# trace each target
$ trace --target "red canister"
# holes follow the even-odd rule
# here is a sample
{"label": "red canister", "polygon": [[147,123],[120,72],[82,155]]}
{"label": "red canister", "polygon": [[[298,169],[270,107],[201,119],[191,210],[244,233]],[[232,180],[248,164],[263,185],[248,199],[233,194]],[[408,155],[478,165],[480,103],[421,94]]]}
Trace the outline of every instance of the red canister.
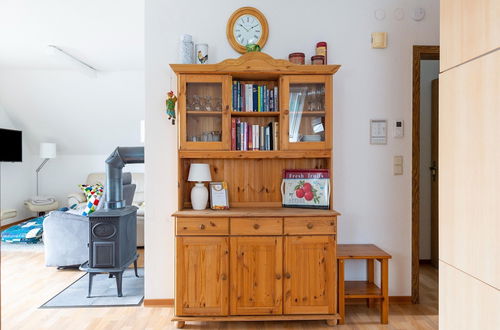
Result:
{"label": "red canister", "polygon": [[325,63],[325,57],[322,55],[316,55],[311,57],[311,64],[314,65],[324,65]]}
{"label": "red canister", "polygon": [[324,64],[327,64],[327,43],[323,41],[322,42],[318,42],[316,45],[316,55],[323,55],[324,57]]}
{"label": "red canister", "polygon": [[295,64],[299,64],[304,65],[305,63],[305,55],[304,53],[296,52],[297,53],[293,53],[289,54],[289,61]]}

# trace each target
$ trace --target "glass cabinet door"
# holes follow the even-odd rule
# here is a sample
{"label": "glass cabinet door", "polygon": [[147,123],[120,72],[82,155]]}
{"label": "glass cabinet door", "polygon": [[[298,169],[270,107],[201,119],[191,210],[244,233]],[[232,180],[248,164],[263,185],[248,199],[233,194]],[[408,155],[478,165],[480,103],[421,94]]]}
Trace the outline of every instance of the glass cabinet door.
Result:
{"label": "glass cabinet door", "polygon": [[283,78],[282,85],[285,98],[285,103],[289,107],[284,112],[284,123],[285,129],[282,137],[284,148],[289,150],[298,149],[326,149],[330,147],[331,121],[332,106],[331,105],[331,78],[327,76],[289,76]]}
{"label": "glass cabinet door", "polygon": [[228,82],[229,78],[225,76],[192,76],[181,76],[180,85],[179,112],[181,116],[180,126],[181,138],[181,149],[190,150],[219,149],[218,150],[227,149],[227,141],[229,137],[227,133],[227,119],[229,115],[228,110],[227,91],[230,85]]}

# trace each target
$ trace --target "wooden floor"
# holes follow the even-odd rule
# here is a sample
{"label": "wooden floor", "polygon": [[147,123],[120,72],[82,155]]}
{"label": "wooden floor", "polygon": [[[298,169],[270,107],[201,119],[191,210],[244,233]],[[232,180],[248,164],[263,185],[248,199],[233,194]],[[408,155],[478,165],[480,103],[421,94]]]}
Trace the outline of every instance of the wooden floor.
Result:
{"label": "wooden floor", "polygon": [[[81,276],[81,272],[44,267],[43,252],[28,252],[8,251],[1,254],[1,329],[7,330],[34,329],[49,329],[53,330],[66,329],[74,330],[83,329],[174,329],[175,325],[170,320],[173,312],[172,308],[129,307],[93,308],[39,309],[37,308]],[[390,305],[389,325],[380,325],[378,307],[369,309],[363,305],[346,305],[346,324],[336,328],[341,329],[438,329],[437,300],[437,271],[429,265],[421,265],[421,305]],[[184,329],[325,329],[329,328],[324,321],[292,322],[254,322],[188,323]],[[143,263],[142,252],[138,265]]]}

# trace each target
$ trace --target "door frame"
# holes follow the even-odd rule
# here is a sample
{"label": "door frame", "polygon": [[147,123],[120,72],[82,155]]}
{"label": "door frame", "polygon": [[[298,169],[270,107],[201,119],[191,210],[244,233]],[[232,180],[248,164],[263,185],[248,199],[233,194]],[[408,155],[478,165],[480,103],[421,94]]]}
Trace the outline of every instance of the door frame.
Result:
{"label": "door frame", "polygon": [[419,45],[413,45],[413,68],[412,73],[413,77],[412,100],[412,291],[411,293],[412,303],[416,304],[419,303],[419,236],[420,221],[419,217],[420,197],[420,187],[419,183],[420,177],[420,65],[422,60],[439,60],[439,46]]}

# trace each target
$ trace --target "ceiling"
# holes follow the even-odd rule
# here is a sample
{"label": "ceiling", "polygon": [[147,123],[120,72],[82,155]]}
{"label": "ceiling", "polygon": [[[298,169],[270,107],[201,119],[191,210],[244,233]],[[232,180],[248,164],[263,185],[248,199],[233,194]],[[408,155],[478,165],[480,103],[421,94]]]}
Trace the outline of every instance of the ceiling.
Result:
{"label": "ceiling", "polygon": [[[118,1],[104,0],[0,0],[0,98],[0,104],[16,128],[22,129],[31,150],[37,151],[39,142],[57,142],[60,154],[108,154],[115,146],[140,145],[140,120],[144,118],[144,0],[122,0]],[[97,77],[91,78],[63,56],[48,51],[48,44],[56,45],[98,69]]]}
{"label": "ceiling", "polygon": [[19,68],[54,69],[63,69],[72,68],[71,63],[61,61],[59,57],[50,55],[47,51],[47,45],[52,44],[56,45],[103,71],[143,69],[144,65],[144,0],[43,0],[1,0],[0,5],[0,67]]}

